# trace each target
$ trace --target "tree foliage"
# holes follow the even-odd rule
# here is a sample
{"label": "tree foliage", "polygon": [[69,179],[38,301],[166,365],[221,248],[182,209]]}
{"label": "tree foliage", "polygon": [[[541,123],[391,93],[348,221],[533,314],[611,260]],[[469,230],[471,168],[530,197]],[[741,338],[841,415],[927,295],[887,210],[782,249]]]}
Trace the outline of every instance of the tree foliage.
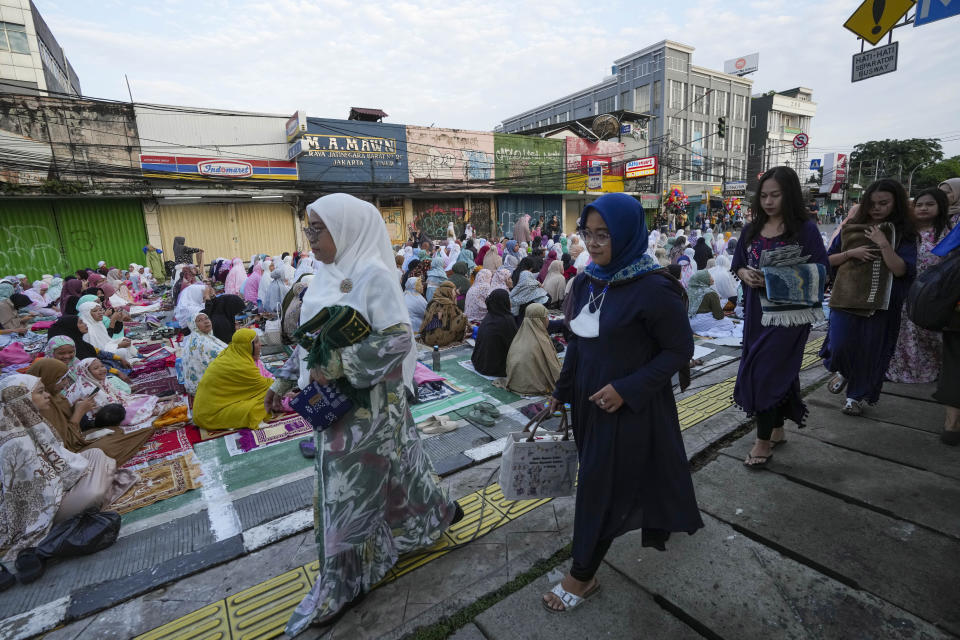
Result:
{"label": "tree foliage", "polygon": [[890,140],[870,141],[855,145],[850,156],[850,161],[866,182],[869,178],[888,177],[898,177],[905,181],[911,171],[918,165],[937,162],[943,159],[943,150],[939,139],[929,139],[914,138],[902,140]]}
{"label": "tree foliage", "polygon": [[913,178],[912,191],[914,194],[919,190],[930,187],[935,187],[949,178],[960,177],[960,156],[954,156],[918,170]]}

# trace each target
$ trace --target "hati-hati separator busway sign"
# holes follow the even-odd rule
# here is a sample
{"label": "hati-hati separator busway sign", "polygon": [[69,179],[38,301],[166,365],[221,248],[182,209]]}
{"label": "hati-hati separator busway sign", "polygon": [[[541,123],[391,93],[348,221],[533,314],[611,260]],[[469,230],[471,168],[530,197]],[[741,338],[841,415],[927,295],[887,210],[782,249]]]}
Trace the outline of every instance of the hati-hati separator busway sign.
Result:
{"label": "hati-hati separator busway sign", "polygon": [[852,83],[869,78],[897,71],[898,51],[899,41],[891,44],[879,47],[853,55],[852,64]]}
{"label": "hati-hati separator busway sign", "polygon": [[[894,26],[907,11],[916,4],[916,0],[865,0],[843,25],[843,26],[871,44],[876,45]],[[960,0],[953,0],[953,2],[960,2]],[[932,0],[939,3],[941,0]]]}
{"label": "hati-hati separator busway sign", "polygon": [[950,17],[960,15],[960,0],[920,0],[914,22],[914,27],[922,26],[929,23]]}

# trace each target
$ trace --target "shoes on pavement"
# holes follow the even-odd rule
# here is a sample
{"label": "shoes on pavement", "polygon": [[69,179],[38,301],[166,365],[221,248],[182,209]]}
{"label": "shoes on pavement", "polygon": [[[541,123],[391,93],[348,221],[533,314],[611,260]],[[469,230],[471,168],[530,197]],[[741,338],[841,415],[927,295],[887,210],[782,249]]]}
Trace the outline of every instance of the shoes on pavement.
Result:
{"label": "shoes on pavement", "polygon": [[861,416],[863,412],[862,402],[860,401],[847,398],[845,404],[841,410],[844,414],[852,416]]}
{"label": "shoes on pavement", "polygon": [[827,387],[828,391],[833,394],[840,394],[846,386],[847,380],[840,373],[836,373],[830,380]]}

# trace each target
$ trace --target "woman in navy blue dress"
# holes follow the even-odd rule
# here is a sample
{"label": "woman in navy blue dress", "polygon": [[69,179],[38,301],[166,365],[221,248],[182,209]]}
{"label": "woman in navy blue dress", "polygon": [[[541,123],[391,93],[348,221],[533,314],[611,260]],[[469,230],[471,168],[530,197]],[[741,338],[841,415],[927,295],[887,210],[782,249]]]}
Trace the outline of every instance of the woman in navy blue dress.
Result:
{"label": "woman in navy blue dress", "polygon": [[567,611],[598,591],[595,574],[614,538],[634,529],[643,529],[643,545],[662,549],[671,532],[694,532],[703,525],[696,502],[688,461],[683,447],[671,377],[688,364],[694,351],[683,288],[646,252],[648,239],[643,210],[637,200],[625,194],[606,194],[585,208],[578,224],[593,262],[574,282],[566,299],[565,322],[571,334],[562,371],[551,404],[572,403],[573,425],[580,460],[574,529],[572,570],[542,600],[549,611]]}
{"label": "woman in navy blue dress", "polygon": [[743,230],[736,248],[731,268],[743,283],[745,312],[742,355],[734,391],[734,401],[757,421],[757,438],[744,463],[748,468],[759,469],[766,465],[772,456],[772,447],[784,440],[783,427],[787,418],[802,427],[807,410],[802,400],[799,379],[804,350],[810,331],[810,325],[790,326],[763,326],[760,291],[765,286],[762,272],[758,271],[762,252],[790,244],[801,245],[803,255],[809,256],[808,263],[827,264],[827,255],[815,221],[807,209],[797,174],[788,167],[774,167],[761,176],[753,203],[754,219]]}
{"label": "woman in navy blue dress", "polygon": [[864,246],[846,250],[842,247],[842,234],[837,234],[828,250],[831,267],[835,268],[849,260],[873,260],[880,257],[894,277],[887,310],[875,310],[870,316],[857,315],[840,309],[831,309],[828,335],[820,354],[827,369],[837,374],[828,386],[831,392],[840,393],[846,385],[846,400],[842,408],[843,413],[856,416],[862,415],[864,403],[872,405],[878,401],[885,377],[899,337],[902,306],[916,272],[917,248],[913,226],[909,218],[909,202],[903,186],[893,179],[881,179],[868,187],[863,196],[861,205],[848,224],[869,224],[892,223],[895,229],[895,244],[891,245],[877,226],[870,227],[865,234],[878,249]]}

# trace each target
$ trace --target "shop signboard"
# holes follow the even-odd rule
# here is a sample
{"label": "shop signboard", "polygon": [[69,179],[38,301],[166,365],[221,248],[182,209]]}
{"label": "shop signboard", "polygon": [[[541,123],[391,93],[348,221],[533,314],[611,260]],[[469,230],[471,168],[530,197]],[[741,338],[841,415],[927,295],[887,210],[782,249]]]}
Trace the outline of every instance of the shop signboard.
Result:
{"label": "shop signboard", "polygon": [[285,131],[287,142],[292,142],[307,132],[307,118],[304,110],[298,110],[286,122],[285,127]]}
{"label": "shop signboard", "polygon": [[491,181],[494,173],[494,137],[492,133],[449,129],[406,126],[406,153],[408,160],[410,183]]}
{"label": "shop signboard", "polygon": [[[570,136],[565,139],[567,172],[566,177],[566,187],[567,191],[600,190],[607,192],[622,192],[624,188],[623,180],[624,176],[623,158],[625,145],[614,140],[593,142],[582,138]],[[590,186],[588,172],[590,167],[603,166],[601,185],[597,186]]]}
{"label": "shop signboard", "polygon": [[823,168],[823,174],[819,191],[820,194],[833,193],[839,193],[847,176],[848,154],[832,153],[825,154]]}
{"label": "shop signboard", "polygon": [[652,156],[629,161],[625,166],[627,178],[638,178],[656,175],[658,167],[658,160],[656,156]]}
{"label": "shop signboard", "polygon": [[564,177],[565,141],[561,139],[540,138],[528,136],[494,133],[494,155],[495,177],[498,187],[507,188],[512,192],[551,191],[559,191],[563,189]]}
{"label": "shop signboard", "polygon": [[149,155],[140,154],[140,164],[142,173],[145,177],[191,179],[216,178],[221,179],[282,180],[298,180],[297,163],[283,160],[260,160],[244,158],[208,158],[184,156]]}
{"label": "shop signboard", "polygon": [[397,124],[315,118],[307,118],[308,129],[297,142],[291,145],[289,156],[296,158],[301,180],[332,183],[407,184],[409,179],[406,145],[406,127]]}
{"label": "shop signboard", "polygon": [[745,181],[730,181],[723,184],[723,196],[741,196],[745,195],[747,185]]}
{"label": "shop signboard", "polygon": [[588,167],[588,176],[587,189],[592,190],[600,190],[603,185],[603,165],[597,165]]}
{"label": "shop signboard", "polygon": [[724,62],[724,73],[741,76],[758,71],[759,53],[748,54],[748,55],[733,59]]}

